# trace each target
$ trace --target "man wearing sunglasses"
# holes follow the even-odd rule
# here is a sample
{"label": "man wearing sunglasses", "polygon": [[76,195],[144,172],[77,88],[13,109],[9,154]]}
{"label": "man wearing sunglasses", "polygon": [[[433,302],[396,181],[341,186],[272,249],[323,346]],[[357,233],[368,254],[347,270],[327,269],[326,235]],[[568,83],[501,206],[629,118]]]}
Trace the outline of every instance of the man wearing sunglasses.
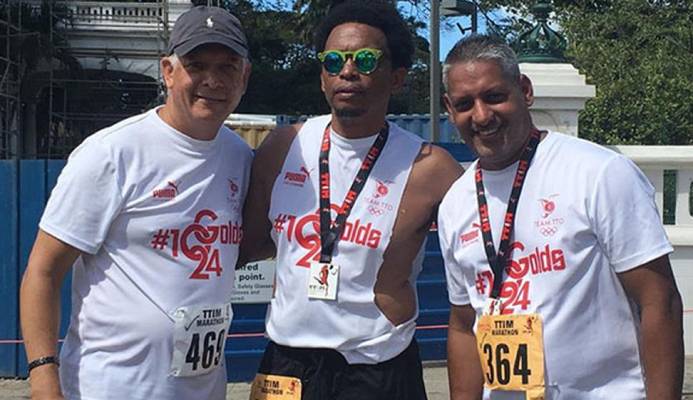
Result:
{"label": "man wearing sunglasses", "polygon": [[321,85],[332,114],[310,119],[305,124],[275,131],[257,151],[244,217],[253,222],[246,226],[241,256],[253,260],[277,255],[276,292],[267,314],[267,334],[271,341],[263,357],[251,398],[261,398],[267,392],[293,393],[295,399],[426,399],[420,360],[414,336],[418,307],[414,282],[422,266],[423,244],[439,203],[450,185],[463,171],[450,154],[385,120],[390,96],[403,85],[414,50],[409,30],[395,8],[386,1],[345,1],[331,10],[316,34],[317,59],[322,63]]}

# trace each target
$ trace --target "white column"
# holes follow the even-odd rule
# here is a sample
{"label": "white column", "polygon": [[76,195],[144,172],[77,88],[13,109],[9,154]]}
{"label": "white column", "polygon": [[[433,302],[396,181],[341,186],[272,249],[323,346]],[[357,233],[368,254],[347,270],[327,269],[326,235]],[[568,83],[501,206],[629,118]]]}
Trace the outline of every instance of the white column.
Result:
{"label": "white column", "polygon": [[168,0],[168,9],[169,25],[169,29],[172,29],[174,23],[181,14],[186,11],[192,7],[192,3],[188,0]]}
{"label": "white column", "polygon": [[595,87],[586,83],[584,76],[570,64],[548,63],[544,64],[538,63],[521,63],[520,68],[521,72],[530,78],[533,84],[535,101],[531,109],[533,121],[539,129],[548,129],[576,136],[578,135],[578,112],[583,109],[586,100],[595,96]]}

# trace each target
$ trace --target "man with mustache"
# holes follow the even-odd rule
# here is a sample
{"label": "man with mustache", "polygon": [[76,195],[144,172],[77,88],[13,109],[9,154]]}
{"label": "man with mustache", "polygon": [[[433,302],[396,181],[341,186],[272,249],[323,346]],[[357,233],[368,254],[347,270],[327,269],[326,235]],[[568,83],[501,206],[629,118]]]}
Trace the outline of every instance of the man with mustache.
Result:
{"label": "man with mustache", "polygon": [[515,53],[499,39],[486,36],[472,36],[457,43],[447,56],[444,66],[445,105],[463,140],[480,157],[452,187],[439,208],[438,231],[447,274],[449,298],[452,305],[448,335],[448,368],[452,400],[480,399],[485,385],[485,398],[502,400],[537,399],[680,399],[683,375],[682,305],[667,255],[672,251],[654,201],[654,190],[645,176],[629,159],[592,143],[555,132],[539,131],[532,123],[529,108],[533,102],[532,82],[520,73]]}
{"label": "man with mustache", "polygon": [[[47,204],[21,287],[21,322],[28,358],[33,399],[127,399],[132,400],[225,399],[226,383],[224,348],[232,314],[229,303],[239,246],[242,206],[253,156],[248,146],[222,123],[238,104],[246,88],[250,70],[247,41],[237,18],[221,8],[198,6],[182,14],[176,22],[170,38],[168,55],[160,61],[168,96],[164,105],[97,132],[85,140],[71,155]],[[72,316],[60,357],[56,357],[61,282],[72,266]]]}
{"label": "man with mustache", "polygon": [[[267,334],[271,341],[262,360],[251,398],[259,398],[271,388],[299,388],[295,398],[320,400],[331,399],[426,399],[420,360],[414,336],[418,308],[415,287],[423,256],[423,244],[439,203],[451,183],[463,173],[460,165],[446,152],[385,120],[390,96],[403,85],[414,51],[409,30],[395,8],[388,1],[346,1],[332,8],[315,35],[318,58],[322,62],[321,85],[332,114],[311,119],[301,125],[279,129],[267,138],[256,154],[244,216],[248,223],[241,251],[248,260],[277,257],[276,290],[267,314]],[[327,285],[319,284],[320,271],[326,271]]]}

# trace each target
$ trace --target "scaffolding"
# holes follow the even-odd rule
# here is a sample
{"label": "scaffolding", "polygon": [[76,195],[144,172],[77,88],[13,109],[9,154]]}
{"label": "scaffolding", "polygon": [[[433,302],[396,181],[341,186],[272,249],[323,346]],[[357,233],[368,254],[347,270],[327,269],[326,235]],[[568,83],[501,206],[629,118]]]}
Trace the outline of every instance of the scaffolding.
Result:
{"label": "scaffolding", "polygon": [[0,6],[0,159],[18,158],[19,154],[19,126],[21,102],[20,97],[20,54],[16,44],[22,32],[21,19],[21,1],[16,8],[10,7],[10,4],[5,3]]}
{"label": "scaffolding", "polygon": [[[48,2],[51,25],[48,39],[53,45],[53,63],[59,66],[48,68],[47,75],[39,73],[34,77],[37,81],[46,81],[46,85],[41,85],[34,105],[36,118],[35,141],[25,146],[35,151],[29,157],[44,158],[64,158],[86,137],[98,130],[113,124],[127,117],[140,113],[158,103],[161,99],[159,59],[165,52],[168,33],[168,3],[164,0],[158,0],[147,3],[117,2],[53,1]],[[154,77],[130,70],[136,60],[150,65],[150,72]],[[121,61],[126,57],[130,59],[130,65],[122,65]]]}
{"label": "scaffolding", "polygon": [[[47,0],[5,0],[0,7],[0,159],[17,158],[65,158],[84,138],[97,131],[130,116],[137,114],[161,102],[164,94],[160,82],[159,59],[165,54],[169,27],[169,3],[183,3],[175,0],[155,0],[135,2]],[[38,53],[33,62],[27,61],[26,53]]]}

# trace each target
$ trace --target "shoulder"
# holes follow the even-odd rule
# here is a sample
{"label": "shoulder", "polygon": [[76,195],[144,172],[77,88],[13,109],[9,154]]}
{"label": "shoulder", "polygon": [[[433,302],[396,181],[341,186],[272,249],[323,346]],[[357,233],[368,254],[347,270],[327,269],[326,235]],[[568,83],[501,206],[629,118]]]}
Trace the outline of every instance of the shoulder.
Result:
{"label": "shoulder", "polygon": [[126,160],[142,149],[153,148],[156,143],[151,143],[150,135],[142,134],[149,131],[153,109],[144,113],[130,117],[108,127],[102,129],[92,134],[73,150],[68,159],[68,163],[84,162],[101,164]]}
{"label": "shoulder", "polygon": [[443,163],[442,167],[455,165],[461,169],[460,163],[452,157],[452,156],[448,151],[441,147],[428,142],[421,142],[421,149],[417,157],[416,162],[427,166],[428,167],[433,167],[437,163]]}
{"label": "shoulder", "polygon": [[254,169],[254,173],[260,173],[264,176],[275,177],[279,173],[291,146],[294,140],[301,128],[303,124],[295,124],[293,125],[281,126],[272,130],[256,150],[253,163]]}
{"label": "shoulder", "polygon": [[98,143],[114,146],[124,146],[140,140],[147,135],[142,135],[142,125],[151,123],[152,115],[155,110],[150,111],[127,118],[115,124],[97,131],[86,139],[84,143],[91,145]]}
{"label": "shoulder", "polygon": [[272,158],[283,155],[282,159],[285,157],[294,139],[302,127],[302,124],[296,124],[292,125],[281,126],[272,130],[257,149],[256,154],[257,157],[272,157]]}
{"label": "shoulder", "polygon": [[465,173],[452,183],[443,198],[440,205],[440,213],[444,213],[448,210],[460,210],[459,204],[466,202],[475,201],[476,196],[474,180],[474,170],[476,162],[470,165]]}
{"label": "shoulder", "polygon": [[438,146],[428,143],[421,143],[420,151],[414,162],[410,177],[410,181],[413,186],[427,194],[434,197],[436,203],[440,202],[445,194],[453,183],[463,174],[464,170],[460,163],[456,160],[444,149]]}
{"label": "shoulder", "polygon": [[229,149],[235,156],[241,156],[249,159],[253,157],[253,151],[251,147],[232,129],[226,126],[222,126],[220,133],[225,144]]}
{"label": "shoulder", "polygon": [[588,187],[592,187],[596,181],[621,177],[625,175],[636,176],[642,175],[640,169],[627,157],[611,148],[583,139],[553,132],[548,137],[548,152],[550,163],[559,163],[561,166],[560,170],[570,174],[575,183],[584,182]]}
{"label": "shoulder", "polygon": [[414,167],[418,172],[430,177],[445,178],[446,181],[452,179],[452,182],[461,176],[464,170],[460,163],[452,157],[448,151],[431,143],[423,142],[420,150],[414,163]]}
{"label": "shoulder", "polygon": [[115,124],[97,131],[88,137],[79,145],[73,150],[68,159],[68,163],[84,162],[101,164],[113,161],[117,157],[116,153],[121,152],[131,147],[136,146],[135,142],[138,142],[143,135],[140,135],[141,127],[149,117],[149,112],[130,117]]}
{"label": "shoulder", "polygon": [[556,132],[550,132],[546,139],[550,149],[560,154],[561,158],[567,161],[579,162],[585,167],[590,165],[598,167],[610,161],[613,157],[617,156],[617,153],[608,148],[593,142],[580,138]]}

